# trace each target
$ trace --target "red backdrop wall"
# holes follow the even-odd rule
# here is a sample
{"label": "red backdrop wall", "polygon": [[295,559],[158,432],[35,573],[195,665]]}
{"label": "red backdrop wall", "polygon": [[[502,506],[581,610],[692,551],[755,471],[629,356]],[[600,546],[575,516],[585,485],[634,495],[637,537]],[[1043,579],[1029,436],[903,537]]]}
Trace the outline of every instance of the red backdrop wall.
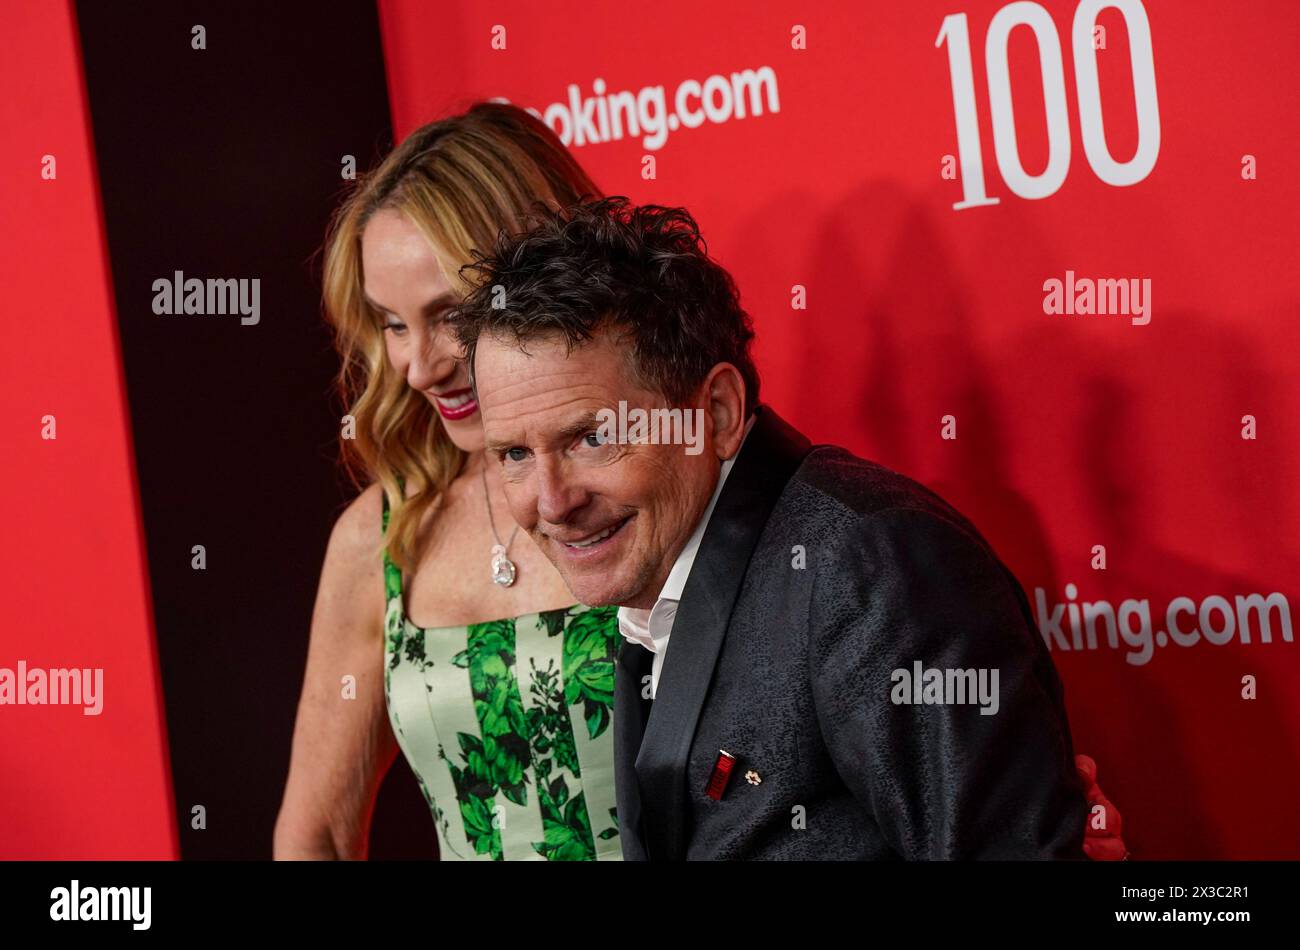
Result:
{"label": "red backdrop wall", "polygon": [[[1098,759],[1101,783],[1126,817],[1125,836],[1136,857],[1300,857],[1300,821],[1292,799],[1300,769],[1299,651],[1289,624],[1297,577],[1296,499],[1298,248],[1297,110],[1299,5],[1283,0],[1240,5],[1211,0],[870,2],[700,4],[456,3],[380,0],[392,106],[399,137],[478,98],[502,97],[537,110],[562,135],[605,192],[692,209],[718,259],[733,272],[756,323],[767,399],[817,440],[838,442],[928,483],[972,517],[1021,578],[1063,676],[1077,749]],[[1149,279],[1141,313],[1048,313],[1050,280],[1067,281]],[[1085,601],[1095,619],[1095,646],[1070,626]],[[1128,625],[1109,640],[1104,606]],[[961,149],[956,117],[963,102],[970,126]],[[982,191],[993,203],[958,207]],[[1259,620],[1268,606],[1269,642]]]}
{"label": "red backdrop wall", "polygon": [[[0,705],[0,859],[156,859],[176,856],[176,830],[134,467],[75,19],[70,3],[6,0],[0,77],[0,167],[6,223],[0,230],[0,283],[6,298],[0,364],[5,394],[0,446],[4,541],[0,546],[0,667],[103,669],[102,712],[85,716],[82,705]],[[43,438],[51,416],[55,439]]]}

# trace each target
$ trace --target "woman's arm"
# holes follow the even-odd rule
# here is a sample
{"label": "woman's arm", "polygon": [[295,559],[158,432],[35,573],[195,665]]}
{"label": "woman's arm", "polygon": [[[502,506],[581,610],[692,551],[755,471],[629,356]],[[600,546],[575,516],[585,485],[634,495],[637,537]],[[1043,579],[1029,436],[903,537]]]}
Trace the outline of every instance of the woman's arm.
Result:
{"label": "woman's arm", "polygon": [[[387,715],[384,687],[383,617],[385,612],[382,561],[374,555],[381,536],[381,486],[371,485],[340,515],[331,533],[313,613],[304,683],[297,713],[288,778],[273,835],[274,859],[366,859],[370,819],[377,790],[398,749]],[[344,676],[355,677],[355,698],[345,698]]]}

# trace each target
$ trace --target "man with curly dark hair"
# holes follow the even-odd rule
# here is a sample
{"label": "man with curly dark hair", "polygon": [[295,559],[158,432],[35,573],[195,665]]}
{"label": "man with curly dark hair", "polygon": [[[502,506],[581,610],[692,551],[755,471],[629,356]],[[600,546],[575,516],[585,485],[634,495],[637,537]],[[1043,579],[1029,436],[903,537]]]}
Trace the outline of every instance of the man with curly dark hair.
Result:
{"label": "man with curly dark hair", "polygon": [[[920,484],[836,446],[814,446],[759,399],[759,378],[749,352],[753,331],[730,276],[710,256],[688,212],[606,197],[560,211],[538,209],[526,233],[505,235],[470,267],[479,288],[449,317],[467,356],[482,415],[489,463],[500,465],[512,513],[586,605],[618,604],[625,642],[618,661],[615,709],[617,807],[625,858],[1081,858],[1087,802],[1078,779],[1061,686],[1020,585],[966,518]],[[681,411],[698,419],[703,451],[606,424],[617,408],[619,420]]]}

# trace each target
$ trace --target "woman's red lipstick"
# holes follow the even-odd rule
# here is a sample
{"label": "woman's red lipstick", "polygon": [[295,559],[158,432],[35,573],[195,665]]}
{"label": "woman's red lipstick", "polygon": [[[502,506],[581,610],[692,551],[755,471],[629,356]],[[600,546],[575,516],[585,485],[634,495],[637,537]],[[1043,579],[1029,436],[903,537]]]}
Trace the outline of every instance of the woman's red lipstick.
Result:
{"label": "woman's red lipstick", "polygon": [[443,418],[452,421],[466,418],[478,410],[478,405],[470,387],[439,394],[432,394],[434,403]]}

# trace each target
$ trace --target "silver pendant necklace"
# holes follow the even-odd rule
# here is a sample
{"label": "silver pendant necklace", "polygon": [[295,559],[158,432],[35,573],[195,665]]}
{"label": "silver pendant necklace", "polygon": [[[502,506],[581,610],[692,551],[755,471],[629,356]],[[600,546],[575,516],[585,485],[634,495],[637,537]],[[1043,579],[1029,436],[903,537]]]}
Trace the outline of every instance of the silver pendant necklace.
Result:
{"label": "silver pendant necklace", "polygon": [[491,569],[493,583],[505,587],[513,586],[517,573],[516,566],[507,555],[508,547],[512,544],[519,529],[517,523],[508,543],[502,544],[495,527],[486,475],[486,459],[481,472],[489,521],[495,544],[492,549]]}

